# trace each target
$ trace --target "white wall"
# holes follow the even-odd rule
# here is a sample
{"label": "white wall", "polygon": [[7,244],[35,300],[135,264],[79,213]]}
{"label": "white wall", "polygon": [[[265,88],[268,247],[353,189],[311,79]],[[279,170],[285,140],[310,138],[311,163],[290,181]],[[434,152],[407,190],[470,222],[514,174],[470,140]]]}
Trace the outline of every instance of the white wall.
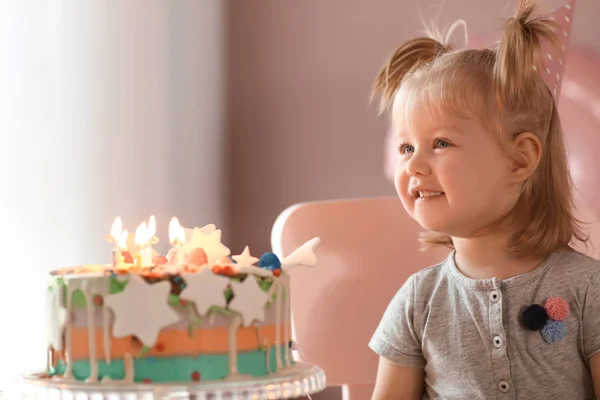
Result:
{"label": "white wall", "polygon": [[132,230],[152,213],[156,215],[161,239],[160,250],[165,248],[169,218],[177,214],[182,224],[199,226],[212,222],[225,228],[223,184],[226,175],[222,166],[224,146],[223,27],[224,9],[220,0],[179,0],[175,2],[155,0],[88,1],[68,0],[11,0],[0,2],[0,253],[3,261],[0,270],[0,380],[16,370],[43,368],[45,364],[44,297],[47,271],[62,266],[109,261],[111,248],[103,239],[116,215],[123,216],[126,227]]}

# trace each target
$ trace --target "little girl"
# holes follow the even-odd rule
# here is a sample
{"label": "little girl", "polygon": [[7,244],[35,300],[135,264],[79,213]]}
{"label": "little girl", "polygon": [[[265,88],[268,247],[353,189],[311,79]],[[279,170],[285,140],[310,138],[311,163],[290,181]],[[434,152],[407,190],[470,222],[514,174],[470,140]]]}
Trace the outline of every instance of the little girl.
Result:
{"label": "little girl", "polygon": [[567,3],[554,17],[538,17],[538,6],[530,0],[518,0],[516,14],[506,22],[497,50],[454,50],[442,41],[426,38],[413,39],[399,47],[377,78],[375,93],[381,95],[383,108],[390,108],[400,156],[394,183],[404,208],[428,233],[420,238],[425,245],[445,245],[453,249],[446,260],[412,275],[392,299],[369,345],[381,357],[373,399],[583,399],[600,398],[600,263],[568,247],[572,239],[587,241],[574,215],[574,207],[560,120],[556,107],[574,3]]}

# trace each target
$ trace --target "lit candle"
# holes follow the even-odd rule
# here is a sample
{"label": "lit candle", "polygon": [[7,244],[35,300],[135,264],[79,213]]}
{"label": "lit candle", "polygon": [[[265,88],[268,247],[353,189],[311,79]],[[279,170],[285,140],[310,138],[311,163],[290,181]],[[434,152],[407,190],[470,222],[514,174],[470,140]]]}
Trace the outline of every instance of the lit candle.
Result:
{"label": "lit candle", "polygon": [[114,244],[115,248],[113,254],[113,265],[116,266],[119,264],[119,258],[122,257],[119,244],[122,234],[123,225],[121,217],[116,217],[111,227],[109,241]]}
{"label": "lit candle", "polygon": [[159,241],[158,237],[154,235],[156,235],[156,220],[154,215],[151,215],[149,219],[147,226],[148,231],[147,233],[148,237],[147,241],[150,248],[154,244],[158,243]]}
{"label": "lit candle", "polygon": [[123,251],[127,251],[127,247],[128,231],[124,230],[121,234],[119,239],[117,243],[116,253],[117,253],[115,264],[115,268],[120,268],[124,266],[124,260]]}
{"label": "lit candle", "polygon": [[138,246],[139,250],[136,256],[135,263],[137,267],[141,267],[148,266],[152,265],[152,254],[150,246],[151,235],[149,235],[149,230],[145,222],[144,222],[137,227],[135,234],[135,244]]}
{"label": "lit candle", "polygon": [[173,245],[175,254],[175,258],[174,259],[175,263],[180,265],[184,263],[184,254],[182,246],[185,241],[185,232],[183,228],[176,217],[173,217],[170,222],[169,227],[169,242]]}
{"label": "lit candle", "polygon": [[152,259],[154,254],[154,249],[153,251],[152,245],[156,244],[160,241],[156,235],[156,220],[154,215],[151,215],[148,221],[146,235],[146,240],[144,257],[147,257],[146,261],[148,265],[153,265]]}

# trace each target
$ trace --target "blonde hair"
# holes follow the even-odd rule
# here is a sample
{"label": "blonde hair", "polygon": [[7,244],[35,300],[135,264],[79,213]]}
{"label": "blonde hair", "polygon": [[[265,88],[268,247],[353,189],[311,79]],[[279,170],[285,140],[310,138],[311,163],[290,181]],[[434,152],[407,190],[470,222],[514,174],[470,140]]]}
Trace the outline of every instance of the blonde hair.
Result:
{"label": "blonde hair", "polygon": [[[478,50],[473,49],[455,50],[446,39],[435,40],[436,32],[426,37],[410,40],[398,48],[377,76],[373,93],[381,97],[380,111],[392,108],[392,118],[410,118],[412,109],[417,105],[432,113],[449,113],[461,118],[475,119],[487,130],[495,135],[501,148],[510,154],[512,140],[521,132],[531,132],[539,138],[542,144],[542,154],[538,167],[525,183],[518,198],[502,223],[512,233],[507,251],[521,258],[544,256],[557,249],[567,247],[573,238],[586,242],[587,238],[581,230],[580,223],[574,216],[574,204],[561,124],[551,92],[533,66],[538,65],[541,57],[540,42],[545,41],[558,46],[554,32],[556,25],[551,19],[538,16],[538,6],[534,0],[518,0],[515,15],[506,21],[498,48]],[[422,249],[437,245],[454,246],[451,237],[435,232],[421,234]]]}

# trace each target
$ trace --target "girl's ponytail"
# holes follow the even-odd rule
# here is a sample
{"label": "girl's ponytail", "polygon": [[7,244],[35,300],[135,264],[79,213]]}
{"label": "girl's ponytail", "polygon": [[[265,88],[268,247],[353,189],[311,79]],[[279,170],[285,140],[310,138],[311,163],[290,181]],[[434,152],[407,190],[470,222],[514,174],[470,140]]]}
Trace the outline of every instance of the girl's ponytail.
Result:
{"label": "girl's ponytail", "polygon": [[550,43],[554,47],[558,48],[560,44],[556,36],[557,24],[551,19],[538,16],[538,3],[533,0],[517,0],[517,6],[514,16],[506,21],[497,52],[496,62],[494,66],[493,75],[497,93],[501,104],[509,106],[517,106],[526,97],[536,92],[536,78],[533,74],[546,73],[546,71],[538,71],[538,68],[543,68],[543,63],[541,47],[542,42]]}
{"label": "girl's ponytail", "polygon": [[405,43],[397,49],[385,65],[378,74],[375,81],[372,97],[380,95],[380,113],[387,109],[395,94],[407,74],[431,62],[440,55],[451,51],[451,46],[444,45],[435,39],[429,38],[416,38]]}

